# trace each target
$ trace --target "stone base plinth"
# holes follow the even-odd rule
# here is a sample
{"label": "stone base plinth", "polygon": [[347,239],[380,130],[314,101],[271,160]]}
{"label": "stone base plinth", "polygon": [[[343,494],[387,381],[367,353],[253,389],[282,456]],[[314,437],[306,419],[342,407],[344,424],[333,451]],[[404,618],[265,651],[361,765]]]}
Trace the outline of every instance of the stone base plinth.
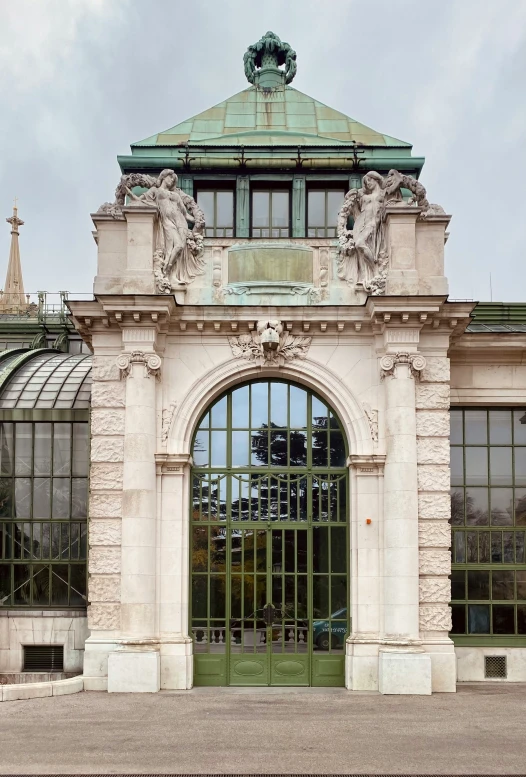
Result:
{"label": "stone base plinth", "polygon": [[193,685],[193,644],[191,638],[183,638],[179,641],[163,642],[160,647],[160,654],[161,688],[173,690],[176,689],[180,690],[191,689]]}
{"label": "stone base plinth", "polygon": [[160,655],[158,651],[152,650],[140,650],[118,649],[108,655],[108,692],[135,693],[154,693],[160,691]]}
{"label": "stone base plinth", "polygon": [[414,695],[432,695],[432,681],[431,658],[429,654],[421,653],[384,651],[379,652],[379,692],[383,694]]}

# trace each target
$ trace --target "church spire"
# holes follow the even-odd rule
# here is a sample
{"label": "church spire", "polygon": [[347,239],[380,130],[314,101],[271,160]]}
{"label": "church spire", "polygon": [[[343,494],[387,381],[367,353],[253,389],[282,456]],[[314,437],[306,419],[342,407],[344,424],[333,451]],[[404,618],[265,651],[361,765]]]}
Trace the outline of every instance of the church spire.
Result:
{"label": "church spire", "polygon": [[25,223],[18,217],[17,198],[15,198],[12,217],[6,219],[7,222],[11,224],[11,245],[5,285],[0,301],[0,311],[5,312],[19,312],[26,309],[28,304],[24,293],[24,289],[21,264],[18,237],[19,239],[19,227]]}

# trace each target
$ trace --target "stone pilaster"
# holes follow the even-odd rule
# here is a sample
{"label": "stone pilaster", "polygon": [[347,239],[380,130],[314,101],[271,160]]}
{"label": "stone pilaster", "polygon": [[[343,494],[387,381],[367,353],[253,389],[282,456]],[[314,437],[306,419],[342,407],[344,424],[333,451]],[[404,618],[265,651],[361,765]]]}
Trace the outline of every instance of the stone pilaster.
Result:
{"label": "stone pilaster", "polygon": [[431,694],[431,663],[429,657],[424,655],[419,638],[419,569],[418,546],[418,497],[415,381],[426,364],[425,359],[417,353],[399,352],[384,356],[380,363],[385,384],[386,406],[386,461],[384,478],[383,567],[384,590],[383,595],[383,640],[386,646],[380,649],[379,672],[379,690],[383,693]]}
{"label": "stone pilaster", "polygon": [[454,691],[456,678],[455,659],[452,642],[447,635],[451,628],[451,613],[449,605],[451,592],[449,576],[451,569],[450,549],[451,537],[450,517],[449,383],[449,359],[445,357],[429,357],[416,392],[417,408],[416,416],[417,432],[420,574],[419,591],[420,610],[419,619],[420,634],[428,652],[432,653],[433,669],[433,691]]}

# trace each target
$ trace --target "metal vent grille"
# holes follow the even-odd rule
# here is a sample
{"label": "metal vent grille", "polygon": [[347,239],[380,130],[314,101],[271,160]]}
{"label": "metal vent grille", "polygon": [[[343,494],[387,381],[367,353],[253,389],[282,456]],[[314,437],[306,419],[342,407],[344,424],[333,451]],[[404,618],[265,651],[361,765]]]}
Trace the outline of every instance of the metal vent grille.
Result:
{"label": "metal vent grille", "polygon": [[63,656],[64,650],[63,646],[54,645],[36,646],[24,646],[24,656],[23,671],[28,672],[63,672]]}
{"label": "metal vent grille", "polygon": [[485,666],[485,678],[507,678],[507,656],[484,656]]}

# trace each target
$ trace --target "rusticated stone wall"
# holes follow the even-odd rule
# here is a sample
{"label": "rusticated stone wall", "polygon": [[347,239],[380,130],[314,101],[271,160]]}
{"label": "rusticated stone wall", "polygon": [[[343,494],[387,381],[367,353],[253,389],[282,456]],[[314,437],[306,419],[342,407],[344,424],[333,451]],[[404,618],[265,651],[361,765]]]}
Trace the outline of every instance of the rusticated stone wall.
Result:
{"label": "rusticated stone wall", "polygon": [[449,521],[450,515],[450,488],[449,407],[450,401],[449,376],[449,359],[440,357],[426,357],[427,363],[416,386],[416,409],[419,517],[420,601],[420,630],[422,634],[433,632],[433,636],[445,637],[451,628],[450,602],[450,551],[451,533]]}
{"label": "rusticated stone wall", "polygon": [[93,360],[93,381],[91,411],[91,461],[90,484],[89,538],[88,623],[90,629],[114,631],[120,628],[120,590],[122,502],[125,408],[125,384],[120,379],[114,356],[95,356]]}

